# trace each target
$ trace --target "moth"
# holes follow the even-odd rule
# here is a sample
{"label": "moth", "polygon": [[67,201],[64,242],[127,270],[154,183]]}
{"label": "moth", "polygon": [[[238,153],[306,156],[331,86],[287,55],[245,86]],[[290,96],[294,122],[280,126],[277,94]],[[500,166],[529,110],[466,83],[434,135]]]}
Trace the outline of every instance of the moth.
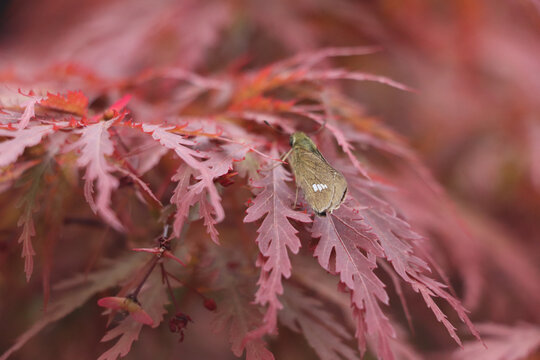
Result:
{"label": "moth", "polygon": [[343,175],[329,164],[319,151],[313,141],[304,132],[295,132],[290,137],[290,144],[291,148],[289,157],[289,163],[293,171],[297,185],[302,189],[306,200],[316,214],[320,216],[324,216],[339,208],[345,198],[347,191],[347,183]]}

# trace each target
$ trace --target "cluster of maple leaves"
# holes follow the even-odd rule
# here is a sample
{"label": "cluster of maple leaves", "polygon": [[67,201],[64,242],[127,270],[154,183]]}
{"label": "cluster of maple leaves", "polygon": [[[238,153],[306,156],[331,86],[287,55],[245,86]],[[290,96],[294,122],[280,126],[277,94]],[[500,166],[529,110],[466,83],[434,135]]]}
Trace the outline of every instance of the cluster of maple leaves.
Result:
{"label": "cluster of maple leaves", "polygon": [[[355,146],[379,146],[382,151],[392,152],[396,146],[407,152],[405,145],[364,133],[334,105],[340,94],[320,94],[315,85],[318,81],[345,79],[375,81],[405,89],[402,85],[383,77],[337,69],[322,69],[316,65],[327,57],[361,55],[376,51],[371,48],[331,48],[286,60],[247,74],[238,80],[206,78],[176,69],[167,69],[144,74],[129,84],[117,84],[118,94],[125,88],[149,81],[170,78],[178,80],[184,93],[203,89],[223,102],[214,113],[203,116],[168,116],[153,120],[144,116],[145,99],[133,90],[99,111],[91,107],[84,91],[68,91],[61,94],[13,91],[13,104],[3,103],[0,133],[4,140],[0,145],[0,164],[13,182],[24,173],[46,166],[59,173],[62,167],[75,166],[82,169],[86,202],[98,217],[117,232],[130,233],[123,221],[130,214],[117,207],[114,195],[123,180],[129,179],[134,192],[146,206],[157,214],[156,223],[172,224],[172,242],[182,244],[187,223],[202,219],[209,240],[221,244],[218,224],[237,213],[224,210],[231,195],[222,180],[243,181],[254,192],[243,223],[262,221],[255,239],[260,251],[257,262],[260,272],[254,305],[266,308],[264,316],[240,330],[233,329],[233,350],[238,356],[246,347],[249,359],[273,357],[262,340],[266,334],[275,334],[284,291],[283,279],[290,278],[292,269],[289,253],[297,254],[302,244],[298,235],[300,231],[313,239],[313,255],[323,269],[337,276],[344,292],[349,294],[359,351],[364,354],[368,343],[381,359],[395,359],[392,341],[397,336],[393,324],[382,307],[390,301],[384,282],[374,271],[380,266],[418,293],[455,340],[461,344],[454,328],[434,299],[445,299],[474,335],[479,338],[462,305],[447,289],[447,285],[435,280],[420,250],[422,239],[383,197],[385,185],[371,178],[370,170],[358,160]],[[317,137],[323,153],[347,178],[349,186],[348,196],[340,208],[326,217],[314,216],[303,204],[299,209],[294,206],[295,191],[291,173],[278,157],[287,150],[287,137],[265,125],[269,124],[287,133],[310,126],[326,126],[323,134]],[[121,339],[99,359],[113,359],[126,354],[144,324],[158,327],[163,317],[167,286],[147,265],[115,297],[100,299],[100,305],[132,314],[107,333],[103,340]],[[22,227],[20,238],[27,280],[31,278],[35,253],[32,241],[36,235],[32,206],[47,185],[37,185],[30,193],[18,225]],[[169,199],[159,195],[143,178],[168,152],[176,154],[176,169],[170,180],[174,186]],[[339,342],[324,349],[313,347],[323,359],[331,353],[355,354],[347,345]],[[331,318],[318,312],[310,315],[324,323],[321,330],[337,326]],[[175,257],[170,251],[156,247],[153,263]],[[285,93],[300,88],[307,95],[302,99],[288,99]],[[300,296],[287,299],[302,311],[309,306]],[[161,264],[173,303],[175,299],[165,268]],[[46,170],[39,170],[31,181],[38,182]],[[24,150],[35,147],[42,149],[36,156]],[[189,318],[184,317],[180,327],[187,326]],[[229,321],[234,324],[236,313],[232,312]],[[310,336],[307,329],[301,328],[305,336]],[[299,320],[285,320],[294,325]],[[178,319],[173,328],[178,331]]]}
{"label": "cluster of maple leaves", "polygon": [[[504,325],[503,310],[513,306],[527,316],[536,311],[540,298],[535,265],[490,224],[469,230],[460,213],[406,142],[382,123],[368,116],[357,99],[350,98],[343,85],[344,81],[369,82],[426,102],[440,92],[417,95],[413,89],[390,78],[331,64],[372,57],[380,47],[332,47],[316,50],[326,37],[358,39],[358,34],[368,29],[376,43],[400,44],[363,3],[310,1],[239,2],[186,0],[156,5],[151,2],[118,0],[94,9],[92,16],[80,11],[80,25],[66,32],[62,21],[51,21],[44,30],[65,34],[53,43],[36,41],[32,50],[54,55],[38,59],[39,66],[4,67],[0,72],[0,191],[2,204],[0,230],[9,232],[9,256],[21,252],[24,264],[16,262],[17,272],[32,285],[39,274],[43,285],[44,314],[6,349],[0,359],[7,359],[49,324],[65,318],[82,305],[106,308],[108,330],[101,341],[115,341],[99,360],[125,357],[145,327],[165,329],[172,333],[163,342],[171,346],[197,341],[190,333],[202,317],[189,302],[194,298],[214,319],[203,326],[229,341],[232,354],[250,359],[280,358],[274,343],[288,341],[279,334],[285,329],[300,335],[320,359],[358,359],[368,352],[381,359],[422,358],[434,344],[450,342],[436,331],[443,329],[463,348],[450,355],[456,359],[523,359],[540,346],[540,329],[534,324]],[[341,207],[326,217],[315,216],[300,196],[295,205],[296,187],[289,166],[279,158],[289,150],[288,135],[299,130],[308,132],[324,127],[313,139],[326,159],[347,177],[348,195]],[[278,44],[276,54],[297,54],[277,61],[254,45],[255,59],[243,58],[242,43]],[[14,42],[1,61],[17,63],[25,56],[24,42]],[[230,68],[213,65],[209,50],[222,39],[224,44],[213,52]],[[475,320],[503,319],[500,325],[492,322],[473,326],[465,308],[475,311]],[[419,61],[403,49],[400,56],[412,69]],[[414,35],[417,24],[407,18],[399,24]],[[347,25],[320,32],[323,20]],[[254,37],[245,21],[267,36]],[[35,28],[30,25],[20,32],[31,37]],[[535,123],[531,123],[531,138],[538,138]],[[87,254],[81,243],[95,243]],[[426,84],[439,84],[430,73]],[[67,243],[82,247],[69,253]],[[41,4],[26,11],[39,14]],[[420,327],[424,333],[415,337],[413,329]],[[416,4],[419,15],[428,7]],[[463,345],[458,334],[470,337]],[[428,36],[440,36],[442,32],[430,31]],[[431,67],[421,62],[421,71]]]}

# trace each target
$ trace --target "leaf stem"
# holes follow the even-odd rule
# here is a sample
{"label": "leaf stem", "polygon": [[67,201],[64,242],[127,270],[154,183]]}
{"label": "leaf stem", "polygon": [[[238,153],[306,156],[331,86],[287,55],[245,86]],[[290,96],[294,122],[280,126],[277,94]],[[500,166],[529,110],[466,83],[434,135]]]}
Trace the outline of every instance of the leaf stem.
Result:
{"label": "leaf stem", "polygon": [[149,269],[133,293],[132,293],[128,296],[132,298],[137,301],[137,297],[144,284],[145,283],[157,264],[160,259],[160,257],[156,257],[151,261],[153,261]]}
{"label": "leaf stem", "polygon": [[168,274],[164,267],[163,263],[160,263],[160,266],[162,274],[162,278],[165,280],[169,294],[170,297],[173,303],[175,309],[175,313],[179,311],[179,307],[176,301],[169,279]]}

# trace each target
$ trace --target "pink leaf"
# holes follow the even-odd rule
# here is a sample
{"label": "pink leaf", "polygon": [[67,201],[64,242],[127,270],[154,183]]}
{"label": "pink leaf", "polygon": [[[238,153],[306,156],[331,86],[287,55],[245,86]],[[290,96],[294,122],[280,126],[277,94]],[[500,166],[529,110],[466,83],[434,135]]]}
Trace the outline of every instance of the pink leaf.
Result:
{"label": "pink leaf", "polygon": [[32,98],[34,99],[28,101],[25,105],[25,109],[18,123],[17,124],[17,129],[21,130],[27,127],[30,121],[35,115],[35,106],[36,104],[39,100],[39,98]]}
{"label": "pink leaf", "polygon": [[142,324],[152,326],[153,324],[153,320],[144,310],[140,309],[136,311],[133,311],[130,315],[132,316],[134,320]]}
{"label": "pink leaf", "polygon": [[438,321],[444,325],[453,339],[461,346],[461,341],[457,335],[454,327],[448,320],[446,316],[433,300],[434,297],[440,297],[446,300],[458,314],[460,318],[468,327],[472,334],[480,340],[480,336],[469,319],[461,303],[450,294],[444,290],[445,286],[424,274],[430,272],[428,264],[414,254],[414,248],[422,237],[411,229],[410,225],[405,221],[397,217],[396,212],[389,204],[373,195],[366,188],[366,184],[363,180],[350,176],[349,181],[349,187],[351,195],[366,207],[359,210],[366,223],[377,237],[384,251],[384,256],[392,265],[397,274],[404,280],[411,285],[414,291],[420,293],[427,305],[434,313]]}
{"label": "pink leaf", "polygon": [[4,172],[4,174],[0,176],[0,194],[5,191],[10,190],[15,183],[26,171],[34,166],[39,163],[39,160],[31,160],[27,161],[21,161],[10,166],[9,167],[9,172]]}
{"label": "pink leaf", "polygon": [[292,133],[296,130],[286,118],[268,113],[259,112],[251,111],[241,111],[239,112],[231,112],[230,115],[238,117],[247,120],[254,121],[262,125],[267,123],[275,127],[278,126],[282,128],[286,133]]}
{"label": "pink leaf", "polygon": [[[289,278],[291,274],[291,264],[288,256],[287,249],[296,255],[301,245],[299,239],[296,235],[298,231],[290,224],[290,219],[306,223],[311,221],[311,217],[302,212],[293,210],[294,193],[286,183],[292,180],[290,173],[284,167],[280,165],[269,171],[259,180],[252,185],[263,190],[257,194],[253,201],[253,205],[248,208],[244,222],[253,222],[265,217],[257,232],[259,234],[256,240],[259,246],[260,252],[265,259],[261,267],[261,274],[258,282],[259,288],[255,295],[255,302],[268,307],[264,320],[264,325],[250,334],[250,336],[258,337],[275,331],[276,325],[277,311],[282,308],[277,296],[283,294],[283,287],[281,281],[282,277]],[[278,157],[278,151],[274,149],[271,156]]]}
{"label": "pink leaf", "polygon": [[190,191],[190,186],[192,174],[192,169],[183,163],[177,170],[177,172],[173,175],[172,180],[177,182],[175,189],[171,198],[171,203],[176,205],[176,210],[174,223],[173,225],[175,234],[179,234],[188,215],[190,207],[197,202],[193,193],[193,191]]}
{"label": "pink leaf", "polygon": [[[212,198],[209,190],[216,191],[213,180],[225,174],[231,170],[234,162],[243,158],[249,149],[247,147],[236,144],[228,144],[221,147],[222,151],[217,151],[206,153],[210,158],[201,164],[204,168],[212,182],[211,189],[208,188],[202,174],[194,176],[197,182],[191,185],[192,169],[185,166],[180,166],[177,172],[171,180],[178,182],[171,200],[177,207],[177,211],[175,215],[174,227],[175,233],[179,233],[188,215],[190,207],[199,203],[199,216],[203,218],[208,233],[214,242],[218,243],[218,233],[214,226],[219,220],[219,215],[216,209],[216,205],[212,203]],[[223,211],[219,202],[217,205]]]}
{"label": "pink leaf", "polygon": [[284,307],[279,316],[280,323],[286,326],[296,332],[302,333],[309,344],[315,351],[321,360],[341,359],[343,358],[353,360],[359,359],[358,353],[346,344],[352,337],[346,327],[331,315],[325,308],[322,302],[312,297],[307,296],[297,288],[288,285],[284,297]]}
{"label": "pink leaf", "polygon": [[476,341],[472,341],[465,343],[464,348],[454,352],[452,358],[456,360],[518,360],[527,359],[540,349],[540,327],[536,325],[521,323],[514,326],[509,326],[491,323],[477,325],[486,340],[486,347]]}
{"label": "pink leaf", "polygon": [[33,271],[34,262],[32,257],[36,254],[32,246],[31,238],[36,235],[34,222],[32,214],[38,210],[39,195],[42,189],[41,186],[42,180],[49,168],[49,163],[50,159],[45,159],[33,169],[31,177],[30,186],[19,205],[23,207],[22,213],[18,221],[17,225],[22,227],[22,232],[18,240],[19,243],[22,243],[22,256],[25,260],[24,270],[26,274],[26,280],[29,281]]}
{"label": "pink leaf", "polygon": [[[157,125],[143,124],[142,128],[144,132],[151,133],[153,138],[158,141],[166,148],[174,150],[177,155],[188,165],[193,169],[199,172],[200,185],[201,189],[199,193],[204,189],[208,192],[211,204],[215,213],[215,219],[217,223],[224,218],[224,212],[220,202],[221,199],[213,182],[214,177],[206,163],[199,160],[208,156],[206,154],[192,148],[197,144],[193,141],[179,134],[175,134],[169,131],[176,127],[164,127]],[[175,232],[178,234],[181,227],[180,223],[175,220]],[[189,184],[189,178],[184,179],[185,184]],[[181,216],[187,215],[187,211],[184,211]],[[174,176],[180,176],[178,173]],[[190,205],[186,206],[188,210]]]}
{"label": "pink leaf", "polygon": [[37,95],[31,90],[27,93],[25,93],[19,89],[18,92],[13,91],[6,87],[5,94],[3,91],[0,100],[0,123],[9,124],[19,130],[25,129],[29,124],[31,120],[35,117],[35,106],[46,97]]}
{"label": "pink leaf", "polygon": [[217,223],[216,219],[212,216],[214,213],[209,203],[206,198],[199,197],[198,204],[199,202],[199,216],[203,219],[207,232],[214,243],[219,244],[219,234],[215,226]]}
{"label": "pink leaf", "polygon": [[170,68],[162,71],[160,75],[166,78],[168,78],[187,81],[198,88],[206,89],[223,90],[228,90],[229,86],[231,86],[227,82],[212,78],[204,77],[194,72],[188,71],[184,69],[178,68]]}
{"label": "pink leaf", "polygon": [[115,111],[119,112],[124,108],[125,108],[131,99],[133,95],[127,94],[125,95],[110,106],[109,109]]}
{"label": "pink leaf", "polygon": [[[125,356],[130,350],[133,342],[137,340],[144,323],[155,328],[163,321],[163,316],[166,312],[164,307],[168,302],[168,297],[164,286],[162,286],[160,275],[157,273],[152,274],[147,283],[148,286],[141,291],[139,298],[142,305],[138,306],[144,308],[146,312],[141,309],[130,312],[130,316],[121,321],[118,325],[107,332],[105,336],[101,339],[102,343],[119,337],[118,341],[108,350],[100,356],[98,360],[115,360],[119,357]],[[112,303],[118,303],[118,298],[113,297]]]}
{"label": "pink leaf", "polygon": [[[363,328],[377,342],[377,355],[383,359],[394,359],[390,346],[390,339],[395,338],[395,332],[390,322],[379,306],[379,301],[388,304],[388,296],[384,288],[384,284],[377,278],[373,271],[376,266],[375,259],[383,254],[376,237],[365,224],[355,208],[352,201],[348,200],[337,210],[327,217],[315,217],[312,233],[313,237],[320,238],[314,253],[322,267],[329,271],[334,271],[340,275],[340,279],[351,291],[351,300],[355,309],[354,313],[357,321],[357,337],[360,341],[359,346],[363,351]],[[335,252],[335,266],[330,265],[330,259]]]}
{"label": "pink leaf", "polygon": [[106,298],[101,298],[96,302],[99,306],[115,310],[120,310],[124,308],[124,303],[126,299],[125,297],[104,297]]}
{"label": "pink leaf", "polygon": [[206,154],[192,148],[196,145],[196,142],[185,137],[184,135],[171,132],[168,130],[174,130],[176,126],[166,126],[147,124],[142,124],[142,130],[147,133],[151,134],[154,139],[160,142],[162,146],[175,151],[176,154],[188,165],[206,175],[207,175],[207,169],[201,162],[199,159],[208,157]]}
{"label": "pink leaf", "polygon": [[381,50],[381,48],[377,46],[359,46],[355,47],[329,47],[301,53],[290,58],[279,62],[273,65],[274,68],[284,70],[293,66],[299,66],[303,69],[308,69],[329,58],[330,57],[343,57],[365,55],[375,53]]}
{"label": "pink leaf", "polygon": [[39,102],[40,106],[63,112],[71,113],[80,116],[85,116],[88,110],[88,98],[84,95],[82,91],[68,91],[64,94],[47,93],[47,97]]}
{"label": "pink leaf", "polygon": [[[118,231],[123,231],[124,228],[111,208],[111,196],[113,191],[118,187],[119,183],[117,179],[112,174],[114,167],[108,163],[106,156],[111,156],[114,151],[114,146],[107,129],[112,125],[112,121],[103,121],[88,126],[81,130],[81,136],[78,141],[73,144],[71,148],[78,148],[82,152],[77,162],[80,167],[86,167],[84,192],[86,200],[90,205],[94,213],[98,213],[106,222]],[[93,196],[95,179],[97,182],[98,194],[95,202]]]}
{"label": "pink leaf", "polygon": [[445,300],[456,312],[460,320],[466,325],[469,330],[475,337],[478,340],[484,345],[484,343],[480,336],[480,334],[467,315],[468,311],[463,306],[459,300],[443,289],[446,287],[446,286],[423,274],[419,274],[416,283],[411,283],[413,290],[420,291],[426,302],[436,316],[438,320],[442,322],[456,342],[461,346],[461,342],[458,336],[451,329],[454,327],[448,322],[443,321],[445,317],[441,319],[442,310],[439,308],[432,302],[435,306],[431,306],[425,295],[432,293],[431,297],[439,297]]}
{"label": "pink leaf", "polygon": [[332,134],[353,165],[363,176],[367,178],[369,177],[365,168],[358,160],[356,156],[353,153],[354,147],[349,143],[344,134],[338,127],[331,124],[327,124],[326,127]]}
{"label": "pink leaf", "polygon": [[78,274],[61,282],[56,284],[54,288],[59,291],[52,299],[46,312],[39,314],[34,323],[16,339],[10,347],[0,356],[0,360],[5,360],[49,325],[63,318],[81,306],[90,298],[96,294],[116,285],[135,271],[141,264],[140,257],[125,256],[118,259],[114,266],[103,268],[89,274]]}
{"label": "pink leaf", "polygon": [[143,324],[130,317],[128,317],[114,328],[108,331],[106,335],[101,340],[102,342],[109,341],[118,337],[119,338],[115,345],[108,350],[99,357],[98,360],[115,360],[119,357],[125,356],[130,350],[132,345],[138,338],[143,325]]}
{"label": "pink leaf", "polygon": [[22,256],[25,260],[25,264],[24,269],[26,276],[27,283],[29,281],[33,271],[33,256],[36,254],[33,248],[31,240],[32,237],[35,236],[35,229],[33,220],[31,214],[31,210],[27,212],[26,216],[23,215],[19,220],[18,225],[23,225],[23,230],[17,242],[23,244]]}
{"label": "pink leaf", "polygon": [[[218,272],[219,274],[216,280],[220,287],[222,300],[219,304],[219,308],[217,312],[217,317],[212,325],[215,332],[227,331],[232,352],[238,357],[241,357],[244,352],[246,353],[246,360],[274,360],[273,354],[268,350],[265,342],[259,338],[246,338],[246,336],[253,327],[260,323],[261,315],[257,308],[250,304],[249,299],[251,295],[251,291],[247,291],[245,272],[237,272],[233,269],[227,268],[220,268]],[[218,260],[223,261],[225,257]]]}
{"label": "pink leaf", "polygon": [[346,70],[338,69],[328,69],[330,70],[314,71],[314,70],[306,73],[302,76],[303,80],[309,80],[313,81],[318,80],[346,80],[365,81],[369,81],[381,83],[401,90],[408,91],[413,91],[413,89],[401,83],[386,77],[367,73],[350,71]]}
{"label": "pink leaf", "polygon": [[13,139],[5,140],[0,143],[0,167],[6,166],[16,161],[19,156],[24,152],[25,148],[39,144],[44,136],[53,133],[54,130],[52,125],[37,125],[32,127],[21,129],[17,131],[13,131],[2,129],[0,129],[0,137],[7,137]]}

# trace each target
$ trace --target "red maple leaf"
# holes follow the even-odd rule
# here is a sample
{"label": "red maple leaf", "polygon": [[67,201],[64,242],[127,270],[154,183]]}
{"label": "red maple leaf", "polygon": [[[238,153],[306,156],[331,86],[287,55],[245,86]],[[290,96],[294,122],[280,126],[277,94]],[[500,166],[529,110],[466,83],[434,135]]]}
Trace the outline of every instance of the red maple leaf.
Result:
{"label": "red maple leaf", "polygon": [[80,91],[67,91],[64,95],[58,94],[48,93],[47,98],[40,101],[39,105],[52,109],[59,111],[81,116],[86,116],[88,109],[88,98]]}
{"label": "red maple leaf", "polygon": [[[256,240],[259,246],[260,252],[265,259],[260,262],[261,272],[258,283],[259,287],[255,295],[255,302],[264,305],[269,305],[264,318],[264,326],[252,332],[249,336],[259,337],[267,333],[274,332],[276,328],[277,312],[282,306],[277,297],[283,293],[282,277],[288,278],[291,274],[291,266],[287,249],[296,255],[301,245],[299,239],[296,235],[298,231],[291,225],[290,220],[294,220],[306,223],[311,221],[310,216],[303,212],[293,210],[294,193],[286,183],[292,181],[292,176],[281,164],[266,172],[261,179],[253,183],[253,187],[264,189],[257,194],[247,212],[244,222],[253,222],[265,217],[257,232],[259,234]],[[270,155],[274,157],[279,156],[275,148]]]}
{"label": "red maple leaf", "polygon": [[[338,273],[341,281],[351,290],[351,300],[357,322],[357,335],[361,352],[365,351],[364,329],[377,343],[377,354],[384,359],[394,359],[390,346],[390,339],[395,336],[395,332],[390,322],[380,307],[379,302],[388,304],[389,299],[383,283],[373,272],[376,266],[376,257],[384,255],[375,235],[359,216],[352,200],[348,200],[337,210],[326,217],[316,217],[312,231],[313,237],[320,238],[314,253],[322,267],[329,271]],[[335,252],[335,265],[330,264],[331,254]]]}
{"label": "red maple leaf", "polygon": [[[111,140],[108,130],[113,121],[103,121],[88,126],[80,130],[81,136],[75,143],[70,146],[74,149],[80,149],[81,153],[77,163],[81,167],[86,167],[85,178],[84,194],[87,201],[94,212],[101,215],[104,220],[114,228],[120,231],[124,228],[111,208],[111,196],[113,191],[118,188],[119,182],[117,178],[112,174],[115,169],[108,161],[107,157],[112,155],[114,151],[114,144]],[[98,194],[95,200],[93,195],[94,189],[94,181],[97,181]]]}

